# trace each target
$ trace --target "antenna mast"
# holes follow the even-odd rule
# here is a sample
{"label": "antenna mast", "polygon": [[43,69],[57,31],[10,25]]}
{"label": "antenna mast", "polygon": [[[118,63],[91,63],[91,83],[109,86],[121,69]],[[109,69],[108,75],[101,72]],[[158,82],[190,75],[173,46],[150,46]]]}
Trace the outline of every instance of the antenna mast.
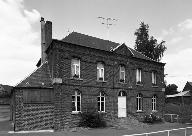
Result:
{"label": "antenna mast", "polygon": [[109,41],[109,28],[114,25],[116,24],[112,22],[117,21],[119,20],[117,19],[112,18],[108,18],[102,17],[101,16],[97,18],[101,20],[101,24],[104,25],[106,25],[107,31],[107,38]]}

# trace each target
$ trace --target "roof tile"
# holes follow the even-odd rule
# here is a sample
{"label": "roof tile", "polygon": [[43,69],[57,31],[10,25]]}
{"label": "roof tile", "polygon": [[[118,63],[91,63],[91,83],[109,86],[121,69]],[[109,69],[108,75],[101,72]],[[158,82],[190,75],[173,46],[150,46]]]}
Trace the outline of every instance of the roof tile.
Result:
{"label": "roof tile", "polygon": [[40,67],[39,67],[31,74],[23,80],[18,84],[14,87],[52,87],[52,82],[50,74],[48,62],[43,63]]}
{"label": "roof tile", "polygon": [[94,37],[79,33],[75,32],[74,32],[70,33],[70,34],[61,40],[64,42],[66,42],[74,44],[83,46],[93,48],[102,50],[109,51],[113,48],[116,48],[119,44],[120,43],[116,43],[108,40],[105,40]]}

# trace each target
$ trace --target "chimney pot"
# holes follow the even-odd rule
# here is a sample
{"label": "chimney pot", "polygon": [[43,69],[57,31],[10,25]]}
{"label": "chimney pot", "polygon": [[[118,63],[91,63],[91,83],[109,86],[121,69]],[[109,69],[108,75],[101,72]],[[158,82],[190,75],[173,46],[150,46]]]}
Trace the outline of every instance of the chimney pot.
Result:
{"label": "chimney pot", "polygon": [[44,18],[42,16],[40,22],[44,21]]}

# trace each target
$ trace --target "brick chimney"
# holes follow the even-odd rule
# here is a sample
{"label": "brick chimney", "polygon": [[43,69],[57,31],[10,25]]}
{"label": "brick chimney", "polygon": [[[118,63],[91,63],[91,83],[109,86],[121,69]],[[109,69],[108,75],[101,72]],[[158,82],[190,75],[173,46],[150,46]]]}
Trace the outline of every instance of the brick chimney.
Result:
{"label": "brick chimney", "polygon": [[47,56],[46,52],[45,52],[47,48],[48,48],[52,41],[52,23],[51,21],[47,21],[45,22],[43,17],[42,16],[40,21],[41,23],[41,64],[45,62],[47,60]]}

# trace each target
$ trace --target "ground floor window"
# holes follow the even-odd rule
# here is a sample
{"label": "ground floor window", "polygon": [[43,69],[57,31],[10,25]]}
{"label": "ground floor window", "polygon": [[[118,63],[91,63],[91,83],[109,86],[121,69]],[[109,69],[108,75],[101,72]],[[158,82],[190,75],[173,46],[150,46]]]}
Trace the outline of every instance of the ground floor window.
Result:
{"label": "ground floor window", "polygon": [[97,96],[98,106],[98,111],[101,112],[105,112],[105,94],[101,92],[100,91],[98,98]]}
{"label": "ground floor window", "polygon": [[152,111],[156,111],[157,110],[156,107],[156,101],[157,97],[154,95],[152,98]]}
{"label": "ground floor window", "polygon": [[142,101],[143,97],[142,99],[142,94],[138,94],[136,98],[137,110],[138,111],[142,111],[143,99]]}
{"label": "ground floor window", "polygon": [[80,112],[81,110],[81,93],[79,91],[75,91],[75,93],[76,94],[72,95],[72,112]]}

